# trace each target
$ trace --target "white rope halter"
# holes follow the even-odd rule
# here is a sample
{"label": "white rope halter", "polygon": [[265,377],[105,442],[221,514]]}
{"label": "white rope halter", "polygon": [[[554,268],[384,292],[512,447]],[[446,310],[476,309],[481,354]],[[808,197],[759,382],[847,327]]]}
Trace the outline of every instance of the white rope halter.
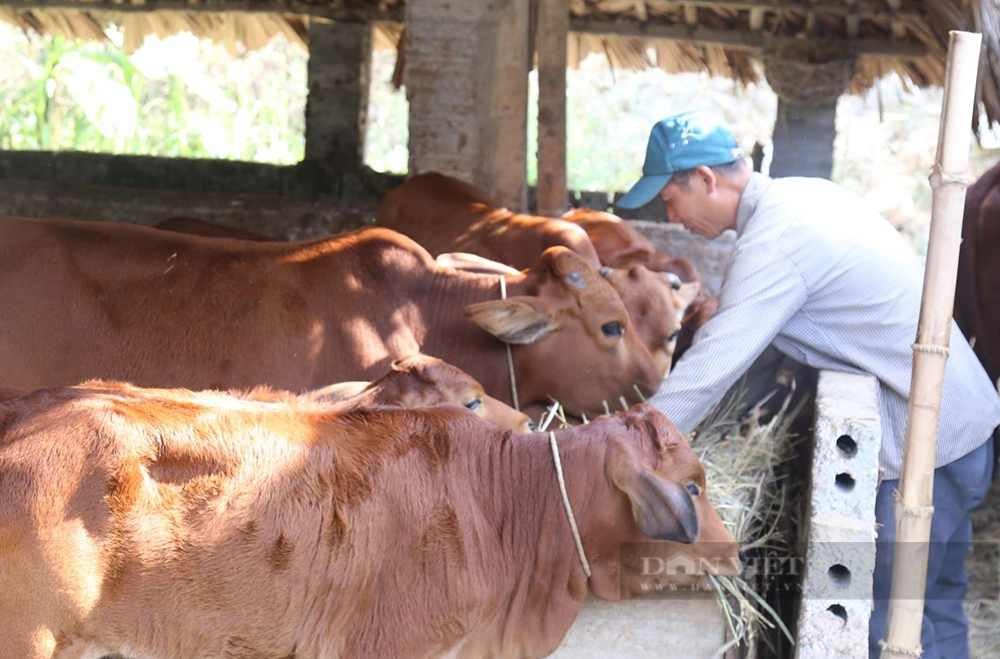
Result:
{"label": "white rope halter", "polygon": [[573,537],[576,544],[577,552],[584,571],[589,580],[591,576],[591,570],[581,540],[576,522],[567,493],[557,444],[554,432],[550,431],[549,434],[551,448],[554,460],[555,468],[565,510]]}
{"label": "white rope halter", "polygon": [[[509,378],[511,386],[513,406],[516,411],[520,412],[516,384],[514,368],[512,357],[512,351],[510,343],[504,342],[506,349],[509,373]],[[506,287],[505,276],[500,274],[500,283],[501,299],[506,301]]]}

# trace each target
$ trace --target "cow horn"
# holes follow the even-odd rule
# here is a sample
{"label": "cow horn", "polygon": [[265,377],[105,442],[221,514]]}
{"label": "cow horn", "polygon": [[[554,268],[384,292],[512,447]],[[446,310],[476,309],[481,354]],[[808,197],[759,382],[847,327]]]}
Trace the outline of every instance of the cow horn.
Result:
{"label": "cow horn", "polygon": [[569,273],[565,278],[565,281],[571,285],[581,290],[585,290],[587,286],[583,276],[578,271],[574,270]]}

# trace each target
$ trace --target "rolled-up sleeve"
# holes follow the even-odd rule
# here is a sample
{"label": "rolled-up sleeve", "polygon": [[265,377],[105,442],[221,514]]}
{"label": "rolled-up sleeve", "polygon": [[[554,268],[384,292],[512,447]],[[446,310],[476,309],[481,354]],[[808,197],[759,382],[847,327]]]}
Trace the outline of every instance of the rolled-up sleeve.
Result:
{"label": "rolled-up sleeve", "polygon": [[801,274],[793,261],[776,246],[758,244],[734,251],[720,292],[718,312],[697,332],[692,345],[666,377],[649,402],[670,418],[682,432],[688,433],[705,418],[722,397],[772,341],[807,299],[807,289]]}

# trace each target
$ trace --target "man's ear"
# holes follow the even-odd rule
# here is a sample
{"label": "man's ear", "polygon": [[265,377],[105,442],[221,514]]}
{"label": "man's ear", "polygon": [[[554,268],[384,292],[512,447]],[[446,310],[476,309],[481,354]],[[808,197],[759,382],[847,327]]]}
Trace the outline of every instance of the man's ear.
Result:
{"label": "man's ear", "polygon": [[717,183],[717,178],[715,172],[710,167],[703,165],[699,165],[695,171],[696,175],[703,180],[708,194],[711,194],[715,191]]}

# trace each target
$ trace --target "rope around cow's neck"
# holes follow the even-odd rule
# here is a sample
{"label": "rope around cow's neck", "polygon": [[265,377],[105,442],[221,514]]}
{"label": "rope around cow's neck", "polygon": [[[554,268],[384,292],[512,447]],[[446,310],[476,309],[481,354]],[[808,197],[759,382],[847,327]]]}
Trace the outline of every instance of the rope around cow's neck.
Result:
{"label": "rope around cow's neck", "polygon": [[[520,411],[516,386],[514,367],[512,356],[512,351],[510,343],[505,342],[512,395],[514,409],[519,412]],[[500,283],[501,299],[506,301],[506,287],[505,276],[500,274]]]}
{"label": "rope around cow's neck", "polygon": [[591,570],[582,543],[566,489],[558,447],[554,432],[549,431],[550,444],[554,460],[555,468],[564,507],[575,543],[581,564],[588,579],[591,577]]}

